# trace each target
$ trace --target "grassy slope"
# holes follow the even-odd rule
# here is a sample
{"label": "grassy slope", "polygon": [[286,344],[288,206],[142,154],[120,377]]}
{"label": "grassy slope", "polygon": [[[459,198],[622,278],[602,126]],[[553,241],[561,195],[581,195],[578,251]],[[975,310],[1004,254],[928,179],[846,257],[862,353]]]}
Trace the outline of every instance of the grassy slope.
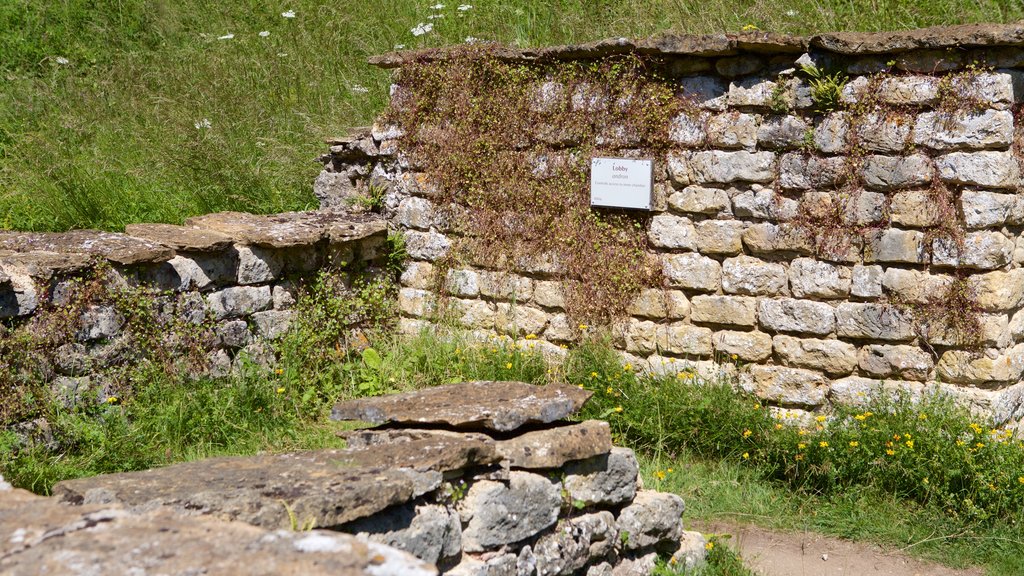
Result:
{"label": "grassy slope", "polygon": [[[311,160],[323,150],[321,139],[371,121],[386,101],[388,74],[365,65],[365,57],[403,45],[411,48],[460,42],[469,36],[526,45],[575,42],[610,36],[641,36],[668,29],[699,33],[736,30],[749,23],[775,32],[808,33],[838,29],[875,30],[982,21],[1007,22],[1024,17],[1022,5],[994,0],[959,1],[953,0],[762,0],[740,3],[727,0],[565,0],[550,3],[525,0],[463,0],[473,7],[459,12],[459,2],[440,0],[446,7],[434,10],[429,0],[333,2],[318,0],[214,2],[210,0],[64,0],[60,2],[9,0],[0,4],[0,196],[0,228],[45,229],[92,227],[115,229],[133,221],[179,221],[194,214],[230,208],[266,212],[312,206],[311,182],[319,167]],[[426,21],[435,24],[434,32],[417,37],[409,30]],[[206,118],[210,128],[195,127]],[[280,16],[289,9],[295,18]]]}

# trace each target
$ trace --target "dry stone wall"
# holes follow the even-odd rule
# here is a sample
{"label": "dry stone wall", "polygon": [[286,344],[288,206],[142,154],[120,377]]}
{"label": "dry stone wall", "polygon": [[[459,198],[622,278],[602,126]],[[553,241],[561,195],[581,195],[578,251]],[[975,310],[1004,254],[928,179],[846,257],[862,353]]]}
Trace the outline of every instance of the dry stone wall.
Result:
{"label": "dry stone wall", "polygon": [[[653,210],[646,216],[647,254],[660,268],[660,279],[635,296],[627,317],[613,325],[614,343],[632,363],[654,371],[696,370],[706,375],[736,374],[742,386],[779,407],[816,412],[835,402],[856,402],[880,388],[915,394],[941,389],[1006,423],[1024,420],[1024,312],[1024,198],[1021,194],[1021,104],[1024,99],[1024,26],[965,26],[879,34],[832,34],[800,39],[758,32],[735,35],[667,36],[635,41],[616,39],[584,45],[525,50],[494,47],[489,57],[541,66],[625,56],[645,59],[671,78],[684,109],[665,126],[671,146],[662,152],[588,142],[605,155],[655,159]],[[324,206],[342,205],[365,189],[383,193],[389,220],[404,232],[411,261],[403,273],[400,300],[405,330],[414,331],[446,317],[482,337],[502,335],[556,356],[588,331],[566,313],[564,274],[558,261],[543,254],[498,269],[451,256],[459,251],[462,212],[444,203],[422,160],[403,149],[405,127],[380,123],[371,130],[333,141],[315,190]],[[537,108],[581,109],[608,104],[544,82],[535,87]],[[370,62],[395,69],[443,61],[453,53],[444,51],[391,53]],[[533,146],[552,146],[541,121],[533,140],[507,151],[530,163]],[[566,142],[564,153],[580,143]]]}

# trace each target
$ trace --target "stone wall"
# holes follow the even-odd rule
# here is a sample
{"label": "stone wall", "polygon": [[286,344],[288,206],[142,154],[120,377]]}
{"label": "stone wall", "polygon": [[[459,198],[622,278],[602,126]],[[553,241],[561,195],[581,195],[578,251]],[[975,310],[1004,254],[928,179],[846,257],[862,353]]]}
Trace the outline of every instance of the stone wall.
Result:
{"label": "stone wall", "polygon": [[[372,266],[381,256],[386,237],[386,223],[373,216],[315,211],[262,216],[238,213],[213,214],[190,219],[184,226],[141,224],[128,226],[125,234],[82,230],[60,233],[0,232],[0,338],[13,338],[16,333],[35,339],[29,348],[35,356],[5,369],[30,371],[22,376],[27,380],[50,382],[53,391],[69,403],[85,399],[102,402],[115,393],[117,376],[148,351],[140,330],[155,338],[173,362],[186,362],[188,370],[220,376],[238,367],[243,357],[264,364],[274,362],[268,342],[282,335],[292,321],[298,281],[330,265],[342,270]],[[140,303],[149,326],[133,326]],[[5,350],[13,358],[19,350]]]}
{"label": "stone wall", "polygon": [[[671,35],[636,41],[621,39],[535,50],[493,49],[499,59],[542,65],[629,55],[656,61],[670,76],[687,108],[667,125],[671,149],[654,154],[626,147],[596,148],[608,156],[653,157],[656,166],[653,208],[646,220],[649,256],[659,262],[660,279],[637,296],[624,319],[613,326],[614,343],[634,365],[654,370],[738,374],[742,386],[777,406],[805,411],[821,411],[834,402],[856,402],[879,387],[917,394],[936,388],[947,392],[1007,423],[1024,419],[1024,312],[1024,198],[1021,194],[1021,103],[1024,98],[1024,26],[965,26],[879,34],[837,33],[801,39],[759,32],[695,37]],[[387,216],[405,235],[411,261],[403,274],[400,304],[408,332],[437,321],[441,302],[459,324],[481,336],[503,335],[555,355],[586,332],[566,312],[560,263],[542,257],[500,269],[465,263],[453,268],[446,259],[460,245],[458,213],[442,203],[424,165],[404,152],[402,127],[382,124],[333,142],[315,189],[323,206],[338,206],[362,190],[384,191]],[[536,85],[537,103],[567,109],[595,104],[558,86]],[[373,64],[395,68],[452,57],[442,50],[395,53],[371,59]],[[539,121],[536,139],[508,152],[531,162],[527,151],[546,137]],[[845,74],[834,103],[827,103],[828,78]],[[948,307],[949,319],[928,314]],[[822,83],[801,68],[814,67]]]}

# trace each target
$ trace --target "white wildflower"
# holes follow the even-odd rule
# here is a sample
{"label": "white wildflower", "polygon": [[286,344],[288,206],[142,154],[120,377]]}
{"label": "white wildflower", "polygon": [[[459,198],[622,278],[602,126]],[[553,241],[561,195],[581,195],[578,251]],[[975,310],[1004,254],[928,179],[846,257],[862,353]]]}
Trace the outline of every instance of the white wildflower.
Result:
{"label": "white wildflower", "polygon": [[281,15],[282,17],[292,19],[290,18],[295,18],[296,16],[295,12],[292,10],[287,10],[289,11],[282,12]]}
{"label": "white wildflower", "polygon": [[194,125],[197,130],[208,129],[212,127],[211,121],[207,118],[204,118],[195,122]]}
{"label": "white wildflower", "polygon": [[369,89],[361,85],[353,84],[350,89],[353,93],[357,93],[364,94],[369,92]]}
{"label": "white wildflower", "polygon": [[269,37],[270,33],[270,32],[265,30],[258,33],[259,36],[264,38]]}
{"label": "white wildflower", "polygon": [[471,36],[467,36],[465,39],[465,43],[472,44],[480,41],[479,39]]}
{"label": "white wildflower", "polygon": [[406,45],[404,44],[397,44],[394,46],[394,50],[402,50],[406,48]]}
{"label": "white wildflower", "polygon": [[431,7],[432,9],[437,10],[441,10],[445,8],[446,7],[445,4],[444,4],[439,3],[432,6]]}
{"label": "white wildflower", "polygon": [[428,33],[433,30],[433,23],[420,23],[415,27],[410,30],[414,36],[420,36]]}
{"label": "white wildflower", "polygon": [[67,58],[60,56],[58,56],[54,58],[55,62],[60,65],[67,65],[69,64],[69,60]]}
{"label": "white wildflower", "polygon": [[463,12],[467,11],[473,8],[473,6],[468,4],[462,4],[457,7],[457,11]]}
{"label": "white wildflower", "polygon": [[233,33],[229,33],[218,37],[218,40],[229,40],[234,38],[234,34]]}
{"label": "white wildflower", "polygon": [[798,11],[791,9],[785,12],[785,15],[789,17],[794,17],[798,15]]}
{"label": "white wildflower", "polygon": [[444,14],[433,14],[426,17],[431,20],[432,20],[444,18]]}
{"label": "white wildflower", "polygon": [[283,53],[277,53],[277,56],[280,57],[287,57],[288,55],[288,53]]}

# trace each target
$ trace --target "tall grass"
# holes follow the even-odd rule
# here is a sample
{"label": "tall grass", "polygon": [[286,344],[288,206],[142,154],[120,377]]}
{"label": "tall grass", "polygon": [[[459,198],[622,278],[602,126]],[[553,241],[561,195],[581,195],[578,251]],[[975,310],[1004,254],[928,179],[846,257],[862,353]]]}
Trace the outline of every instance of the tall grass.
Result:
{"label": "tall grass", "polygon": [[[310,185],[319,167],[312,161],[323,150],[322,139],[370,122],[386,101],[389,74],[365,65],[366,57],[403,45],[410,48],[463,42],[469,37],[526,45],[580,42],[609,36],[642,36],[669,29],[699,33],[734,31],[750,23],[766,30],[804,34],[837,29],[880,30],[977,21],[1008,22],[1024,17],[1022,4],[988,0],[966,3],[954,0],[785,0],[738,3],[725,0],[563,0],[555,3],[524,0],[442,1],[444,9],[431,8],[438,0],[328,2],[324,0],[217,2],[206,0],[64,0],[60,2],[12,0],[0,6],[0,228],[51,230],[84,227],[115,229],[134,221],[179,222],[190,215],[227,209],[267,212],[315,206]],[[432,32],[415,37],[410,30],[422,23],[434,25]]]}

